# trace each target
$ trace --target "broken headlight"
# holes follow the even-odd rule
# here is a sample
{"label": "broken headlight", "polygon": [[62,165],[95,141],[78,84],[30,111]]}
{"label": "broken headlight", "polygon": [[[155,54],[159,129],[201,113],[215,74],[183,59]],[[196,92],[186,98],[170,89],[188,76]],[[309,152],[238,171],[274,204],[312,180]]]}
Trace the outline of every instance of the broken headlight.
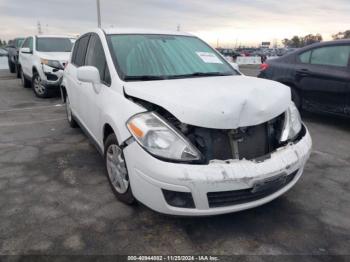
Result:
{"label": "broken headlight", "polygon": [[56,60],[53,60],[41,59],[41,64],[49,66],[56,69],[64,69],[60,62]]}
{"label": "broken headlight", "polygon": [[295,102],[292,102],[285,114],[285,120],[283,129],[281,137],[281,142],[284,142],[295,139],[297,135],[298,135],[302,128],[302,123],[299,111],[298,110],[294,103]]}
{"label": "broken headlight", "polygon": [[194,161],[200,159],[200,153],[182,134],[177,131],[158,115],[152,112],[148,112],[135,115],[127,122],[127,127],[133,136],[142,147],[151,154],[161,158],[178,161]]}

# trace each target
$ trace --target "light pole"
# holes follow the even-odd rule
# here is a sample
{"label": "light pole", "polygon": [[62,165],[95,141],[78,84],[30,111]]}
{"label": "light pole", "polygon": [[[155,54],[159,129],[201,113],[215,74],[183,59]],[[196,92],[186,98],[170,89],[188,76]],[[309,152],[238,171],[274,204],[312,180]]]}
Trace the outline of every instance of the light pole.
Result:
{"label": "light pole", "polygon": [[97,0],[97,14],[98,24],[98,28],[101,28],[101,20],[100,5],[100,0]]}

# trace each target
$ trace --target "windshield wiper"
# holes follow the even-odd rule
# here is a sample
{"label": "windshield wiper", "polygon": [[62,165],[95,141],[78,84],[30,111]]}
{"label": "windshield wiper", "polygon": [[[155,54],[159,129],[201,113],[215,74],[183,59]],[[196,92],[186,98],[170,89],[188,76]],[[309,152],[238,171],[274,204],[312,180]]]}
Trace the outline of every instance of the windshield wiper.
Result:
{"label": "windshield wiper", "polygon": [[125,76],[124,79],[125,80],[143,81],[159,80],[163,80],[167,79],[166,77],[162,76],[145,75],[140,75],[142,76]]}
{"label": "windshield wiper", "polygon": [[170,78],[183,78],[198,77],[215,76],[224,76],[233,75],[230,73],[214,72],[193,72],[195,73],[179,75],[170,76]]}

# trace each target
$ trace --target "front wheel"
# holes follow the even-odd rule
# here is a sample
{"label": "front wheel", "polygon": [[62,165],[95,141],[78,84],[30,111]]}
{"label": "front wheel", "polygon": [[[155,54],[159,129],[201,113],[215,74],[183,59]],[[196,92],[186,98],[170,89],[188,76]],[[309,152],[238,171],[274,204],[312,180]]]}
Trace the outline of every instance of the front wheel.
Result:
{"label": "front wheel", "polygon": [[67,118],[69,125],[73,128],[77,128],[78,126],[77,122],[76,122],[72,113],[72,110],[71,109],[69,97],[67,95],[66,100],[66,112]]}
{"label": "front wheel", "polygon": [[113,133],[107,137],[105,144],[105,150],[104,154],[105,158],[105,163],[107,172],[107,176],[112,189],[117,198],[123,202],[130,205],[135,203],[135,199],[132,193],[131,187],[125,160],[122,149],[119,146],[115,135]]}
{"label": "front wheel", "polygon": [[32,87],[35,95],[40,98],[48,98],[50,96],[47,88],[43,85],[40,77],[38,73],[34,73],[32,81]]}

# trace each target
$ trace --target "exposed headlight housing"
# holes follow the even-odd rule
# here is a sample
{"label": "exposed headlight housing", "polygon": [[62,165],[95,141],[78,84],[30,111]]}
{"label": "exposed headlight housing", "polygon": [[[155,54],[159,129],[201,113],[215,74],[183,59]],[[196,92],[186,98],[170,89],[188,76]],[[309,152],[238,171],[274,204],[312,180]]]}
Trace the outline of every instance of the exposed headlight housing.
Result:
{"label": "exposed headlight housing", "polygon": [[285,114],[285,120],[283,129],[281,137],[281,142],[284,142],[295,139],[301,130],[302,128],[302,123],[299,111],[298,110],[294,103],[295,102],[292,102]]}
{"label": "exposed headlight housing", "polygon": [[56,60],[53,60],[41,59],[41,64],[49,66],[53,68],[60,69],[64,69],[60,62]]}
{"label": "exposed headlight housing", "polygon": [[200,152],[179,132],[171,126],[157,114],[153,112],[147,112],[133,116],[127,123],[127,128],[140,145],[148,152],[153,155],[160,158],[165,159],[182,162],[187,162],[200,160],[201,156]]}

